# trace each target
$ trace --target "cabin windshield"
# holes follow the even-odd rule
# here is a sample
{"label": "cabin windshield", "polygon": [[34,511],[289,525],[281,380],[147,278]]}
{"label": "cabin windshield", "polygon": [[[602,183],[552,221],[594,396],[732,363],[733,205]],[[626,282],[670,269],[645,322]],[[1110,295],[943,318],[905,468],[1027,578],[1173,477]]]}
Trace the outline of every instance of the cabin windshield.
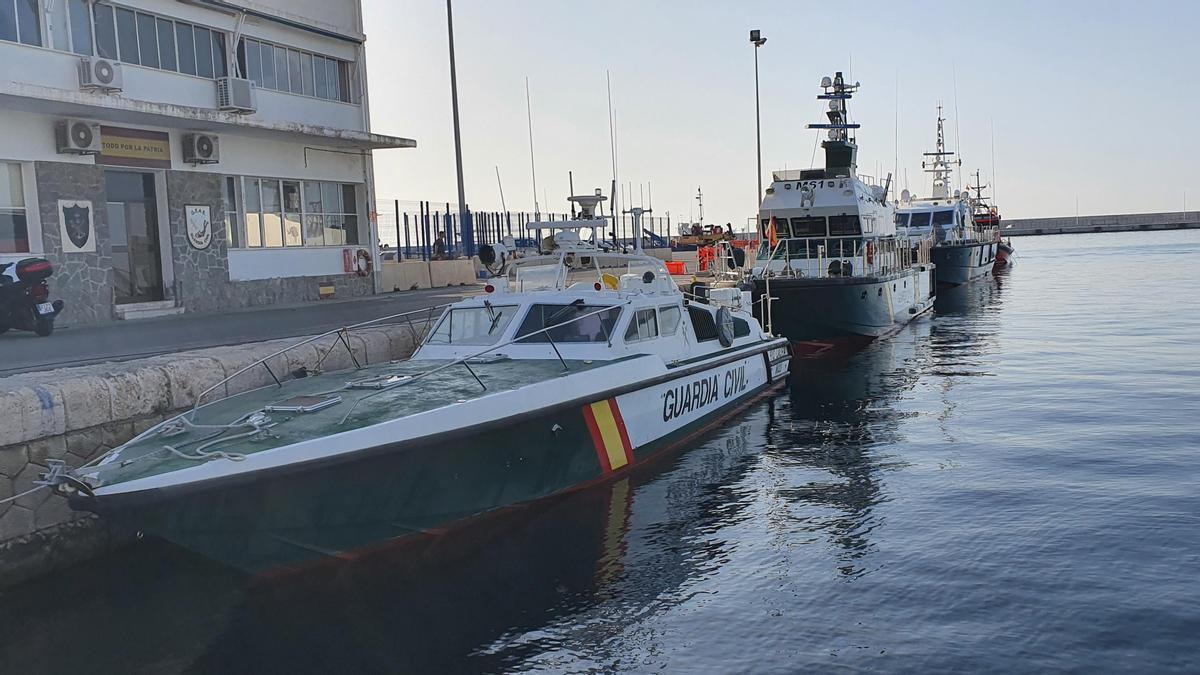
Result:
{"label": "cabin windshield", "polygon": [[430,335],[427,344],[438,345],[485,346],[496,344],[505,333],[508,326],[516,315],[519,305],[492,305],[483,307],[453,308],[445,314],[435,330]]}
{"label": "cabin windshield", "polygon": [[913,228],[928,228],[930,225],[930,219],[931,215],[930,212],[915,212],[911,214],[911,220],[909,226]]}
{"label": "cabin windshield", "polygon": [[932,213],[933,224],[940,227],[950,226],[953,225],[953,210],[939,210]]}
{"label": "cabin windshield", "polygon": [[[519,329],[517,335],[521,343],[544,343],[552,340],[556,343],[605,342],[610,339],[621,312],[620,308],[614,307],[602,312],[604,305],[564,304],[536,304],[531,307]],[[530,334],[553,326],[551,330],[531,335]]]}

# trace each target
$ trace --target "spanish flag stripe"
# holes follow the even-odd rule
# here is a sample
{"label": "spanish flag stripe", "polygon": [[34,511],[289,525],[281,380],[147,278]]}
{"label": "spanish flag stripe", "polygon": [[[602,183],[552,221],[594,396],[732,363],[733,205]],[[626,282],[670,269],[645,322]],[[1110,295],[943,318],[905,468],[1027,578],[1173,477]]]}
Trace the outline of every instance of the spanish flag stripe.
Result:
{"label": "spanish flag stripe", "polygon": [[609,404],[621,438],[623,450],[626,459],[626,463],[633,463],[632,445],[629,438],[626,426],[624,422],[618,405],[616,399],[610,399]]}
{"label": "spanish flag stripe", "polygon": [[593,404],[583,406],[583,414],[586,422],[603,471],[606,473],[612,470],[608,455],[604,450],[605,444],[597,424],[597,421],[593,412]]}
{"label": "spanish flag stripe", "polygon": [[626,465],[628,460],[615,417],[614,417],[609,399],[601,402],[591,404],[591,409],[602,438],[604,451],[612,470],[616,470]]}

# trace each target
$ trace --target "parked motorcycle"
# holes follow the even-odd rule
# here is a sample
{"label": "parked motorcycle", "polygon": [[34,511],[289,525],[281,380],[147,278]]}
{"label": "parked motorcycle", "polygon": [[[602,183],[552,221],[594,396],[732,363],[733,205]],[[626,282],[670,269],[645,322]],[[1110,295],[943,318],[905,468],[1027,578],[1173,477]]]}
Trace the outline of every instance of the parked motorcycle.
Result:
{"label": "parked motorcycle", "polygon": [[44,338],[53,332],[55,319],[65,306],[62,300],[49,301],[49,287],[46,280],[54,273],[50,261],[40,258],[29,258],[12,263],[0,263],[0,335],[10,329],[29,330]]}

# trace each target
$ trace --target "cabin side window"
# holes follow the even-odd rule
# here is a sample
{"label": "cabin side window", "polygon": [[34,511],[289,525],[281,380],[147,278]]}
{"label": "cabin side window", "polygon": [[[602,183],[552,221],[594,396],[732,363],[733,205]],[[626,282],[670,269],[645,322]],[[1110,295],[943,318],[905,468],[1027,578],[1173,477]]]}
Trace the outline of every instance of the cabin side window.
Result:
{"label": "cabin side window", "polygon": [[427,344],[440,345],[485,346],[497,343],[504,334],[518,311],[519,305],[503,305],[466,308],[455,308],[448,311],[427,340]]}
{"label": "cabin side window", "polygon": [[688,311],[695,335],[698,342],[704,342],[718,339],[718,334],[716,324],[712,314],[705,309],[692,305],[687,306]]}
{"label": "cabin side window", "polygon": [[681,321],[681,311],[678,306],[672,305],[670,306],[660,307],[658,311],[659,327],[661,336],[670,336],[675,334]]}
{"label": "cabin side window", "polygon": [[750,325],[746,320],[736,317],[733,318],[734,325],[734,334],[735,338],[745,337],[750,335]]}
{"label": "cabin side window", "polygon": [[624,337],[626,343],[652,339],[658,336],[659,332],[654,308],[648,308],[636,311],[631,318]]}
{"label": "cabin side window", "polygon": [[838,215],[829,217],[829,224],[830,236],[855,236],[860,234],[860,223],[858,215]]}
{"label": "cabin side window", "polygon": [[611,307],[604,312],[605,306],[589,305],[576,303],[567,305],[555,304],[536,304],[531,307],[517,333],[519,343],[545,343],[552,340],[557,343],[607,342],[612,335],[621,312],[619,308]]}

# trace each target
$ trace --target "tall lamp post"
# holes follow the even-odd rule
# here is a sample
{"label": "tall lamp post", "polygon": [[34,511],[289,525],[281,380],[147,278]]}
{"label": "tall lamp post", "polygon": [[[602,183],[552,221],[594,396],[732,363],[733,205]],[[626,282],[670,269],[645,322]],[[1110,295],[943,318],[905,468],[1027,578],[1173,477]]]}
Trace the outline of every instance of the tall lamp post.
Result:
{"label": "tall lamp post", "polygon": [[756,133],[757,157],[757,169],[758,205],[761,206],[762,196],[763,192],[761,182],[762,171],[761,148],[761,129],[759,95],[758,56],[758,49],[766,43],[767,39],[761,36],[760,30],[756,29],[750,31],[750,42],[754,45],[755,65]]}
{"label": "tall lamp post", "polygon": [[459,222],[464,252],[469,256],[474,254],[474,235],[465,201],[458,102],[451,0],[447,0],[447,11],[449,54],[450,78],[452,101],[453,124],[457,171],[458,204],[459,210]]}

